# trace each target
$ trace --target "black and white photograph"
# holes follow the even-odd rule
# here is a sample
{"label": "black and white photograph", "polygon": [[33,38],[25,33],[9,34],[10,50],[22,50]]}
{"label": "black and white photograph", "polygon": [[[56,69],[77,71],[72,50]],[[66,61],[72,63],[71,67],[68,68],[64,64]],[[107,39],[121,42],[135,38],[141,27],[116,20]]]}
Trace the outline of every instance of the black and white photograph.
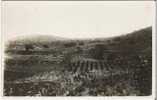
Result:
{"label": "black and white photograph", "polygon": [[4,61],[3,66],[3,96],[31,96],[35,97],[58,96],[82,96],[80,97],[89,96],[97,96],[95,97],[103,96],[105,97],[110,96],[151,96],[153,90],[152,86],[153,82],[152,78],[153,72],[153,59],[152,54],[153,45],[154,13],[155,5],[153,1],[114,1],[92,2],[83,2],[60,2],[42,3],[38,2],[34,3],[12,2],[7,2],[3,3],[2,16],[4,51],[3,57]]}

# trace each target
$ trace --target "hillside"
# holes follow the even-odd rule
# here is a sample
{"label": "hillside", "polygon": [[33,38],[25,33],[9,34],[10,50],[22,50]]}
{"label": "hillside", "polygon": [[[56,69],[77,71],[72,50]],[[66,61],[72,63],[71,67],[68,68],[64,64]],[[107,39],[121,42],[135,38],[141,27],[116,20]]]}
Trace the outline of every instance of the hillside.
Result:
{"label": "hillside", "polygon": [[123,51],[133,51],[131,52],[138,51],[144,51],[150,49],[151,49],[152,45],[152,27],[150,27],[136,31],[133,32],[126,35],[113,38],[112,42],[108,44],[110,46],[114,48],[112,49],[115,49]]}
{"label": "hillside", "polygon": [[[27,94],[32,88],[25,89],[30,85],[33,87],[39,86],[35,93],[31,93],[32,96],[38,93],[38,91],[48,84],[49,84],[51,88],[54,88],[50,93],[44,95],[53,95],[80,96],[85,95],[94,96],[98,95],[105,96],[117,96],[123,95],[127,96],[140,95],[151,95],[152,71],[152,27],[147,28],[143,29],[129,33],[126,35],[116,37],[108,38],[80,40],[75,40],[63,39],[58,37],[38,36],[34,36],[27,38],[17,39],[14,43],[14,45],[7,48],[5,63],[5,70],[4,75],[5,83],[5,88],[8,89],[9,87],[16,88],[19,86],[19,92],[22,86],[24,91],[21,95],[31,95]],[[26,49],[26,45],[27,43],[32,46],[30,49]],[[55,88],[54,84],[60,88]],[[46,43],[46,47],[42,45]]]}

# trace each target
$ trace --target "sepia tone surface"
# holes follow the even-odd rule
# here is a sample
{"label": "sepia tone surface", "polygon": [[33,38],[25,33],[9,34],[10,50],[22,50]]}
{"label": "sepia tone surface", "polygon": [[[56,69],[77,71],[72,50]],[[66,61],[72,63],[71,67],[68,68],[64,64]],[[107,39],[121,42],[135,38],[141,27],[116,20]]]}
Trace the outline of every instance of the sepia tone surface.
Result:
{"label": "sepia tone surface", "polygon": [[62,37],[51,36],[43,35],[39,35],[27,37],[18,38],[9,42],[6,44],[5,55],[4,83],[4,95],[7,96],[146,96],[151,95],[152,85],[152,27],[147,27],[133,32],[128,34],[109,38],[75,39],[69,39]]}

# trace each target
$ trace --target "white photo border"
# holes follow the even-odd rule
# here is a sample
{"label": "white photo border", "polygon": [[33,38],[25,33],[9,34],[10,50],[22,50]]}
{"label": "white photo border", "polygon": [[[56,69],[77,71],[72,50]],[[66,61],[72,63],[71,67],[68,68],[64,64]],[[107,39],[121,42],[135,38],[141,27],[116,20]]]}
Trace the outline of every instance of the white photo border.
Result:
{"label": "white photo border", "polygon": [[[155,100],[157,91],[156,90],[157,87],[156,86],[157,72],[156,74],[157,69],[156,66],[157,64],[156,59],[157,51],[156,53],[157,47],[157,34],[156,36],[157,28],[156,29],[157,25],[156,23],[157,21],[156,15],[157,17],[157,2],[155,1],[143,1],[146,2],[152,2],[152,4],[154,7],[153,23],[152,30],[152,95],[150,96],[112,96],[109,97],[105,96],[106,97],[101,96],[97,97],[88,96],[76,97],[78,96],[72,97],[45,97],[47,96],[41,97],[21,97],[19,96],[15,97],[11,97],[3,96],[3,86],[4,66],[4,37],[3,33],[6,33],[4,32],[4,28],[3,17],[4,19],[3,12],[3,8],[5,5],[5,3],[21,4],[25,4],[24,3],[29,5],[30,4],[39,4],[50,3],[54,2],[60,4],[60,3],[65,4],[70,2],[81,3],[93,3],[100,2],[104,3],[109,1],[4,1],[2,2],[1,3],[1,43],[0,47],[2,48],[0,53],[1,57],[1,69],[0,67],[1,72],[0,77],[1,82],[0,89],[1,87],[0,95],[1,95],[0,99],[5,100],[16,100],[20,99],[27,100],[37,100],[35,99],[44,100],[64,100],[83,100],[105,100],[103,99],[112,100]],[[144,2],[142,1],[114,1],[117,2]]]}

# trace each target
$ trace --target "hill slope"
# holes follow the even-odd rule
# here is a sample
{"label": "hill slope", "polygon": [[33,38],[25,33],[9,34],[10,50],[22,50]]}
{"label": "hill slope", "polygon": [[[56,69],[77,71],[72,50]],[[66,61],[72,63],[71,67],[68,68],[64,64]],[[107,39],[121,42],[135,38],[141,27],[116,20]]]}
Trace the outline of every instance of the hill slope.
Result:
{"label": "hill slope", "polygon": [[113,38],[111,43],[108,44],[109,47],[112,47],[112,49],[124,51],[145,51],[145,50],[147,51],[148,50],[149,52],[152,47],[152,27],[149,27],[147,28],[136,31],[132,33],[130,33],[126,35]]}

